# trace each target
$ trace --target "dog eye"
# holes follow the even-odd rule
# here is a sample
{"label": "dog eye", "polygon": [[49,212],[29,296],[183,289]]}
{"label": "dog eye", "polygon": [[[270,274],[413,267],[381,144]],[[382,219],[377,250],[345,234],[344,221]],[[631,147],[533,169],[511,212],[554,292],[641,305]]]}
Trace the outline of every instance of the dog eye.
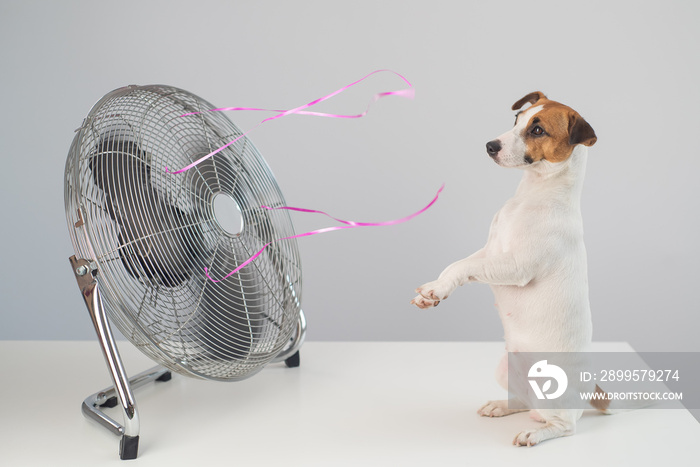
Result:
{"label": "dog eye", "polygon": [[532,134],[536,136],[540,136],[544,134],[545,133],[543,129],[539,126],[535,126],[531,131],[531,135]]}

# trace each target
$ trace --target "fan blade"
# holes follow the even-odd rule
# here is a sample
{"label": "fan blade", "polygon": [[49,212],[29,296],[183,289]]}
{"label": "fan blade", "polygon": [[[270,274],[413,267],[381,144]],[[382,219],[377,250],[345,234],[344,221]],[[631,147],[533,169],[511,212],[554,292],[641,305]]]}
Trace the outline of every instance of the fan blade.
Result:
{"label": "fan blade", "polygon": [[151,184],[147,154],[133,141],[114,139],[102,140],[90,163],[93,178],[96,184],[104,192],[110,216],[119,227],[118,241],[120,257],[128,272],[135,278],[145,277],[166,287],[176,287],[191,277],[193,267],[199,263],[196,245],[197,239],[201,237],[201,228],[187,213],[163,200]]}

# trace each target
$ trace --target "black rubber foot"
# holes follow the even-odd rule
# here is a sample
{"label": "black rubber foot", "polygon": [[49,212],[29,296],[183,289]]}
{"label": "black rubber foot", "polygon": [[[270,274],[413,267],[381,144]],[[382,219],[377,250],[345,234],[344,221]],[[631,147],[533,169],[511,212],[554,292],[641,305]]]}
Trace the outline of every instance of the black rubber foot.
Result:
{"label": "black rubber foot", "polygon": [[286,359],[284,361],[287,367],[291,368],[295,368],[300,366],[300,355],[299,350],[292,355]]}
{"label": "black rubber foot", "polygon": [[99,407],[110,408],[112,408],[118,405],[118,400],[116,396],[111,396],[113,397],[108,398],[104,403],[99,405]]}
{"label": "black rubber foot", "polygon": [[172,378],[172,373],[169,371],[168,371],[156,379],[156,381],[162,382],[166,382],[171,380]]}
{"label": "black rubber foot", "polygon": [[131,460],[137,458],[138,452],[139,436],[131,436],[123,435],[120,444],[120,458],[123,460]]}

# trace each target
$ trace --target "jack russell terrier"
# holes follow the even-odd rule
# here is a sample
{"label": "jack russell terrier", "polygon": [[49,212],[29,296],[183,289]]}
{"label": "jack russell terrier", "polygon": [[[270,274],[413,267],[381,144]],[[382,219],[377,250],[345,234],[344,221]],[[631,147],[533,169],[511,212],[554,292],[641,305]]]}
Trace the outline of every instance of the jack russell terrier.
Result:
{"label": "jack russell terrier", "polygon": [[[531,106],[517,113],[514,128],[486,144],[487,154],[500,166],[524,169],[524,174],[514,197],[505,203],[493,219],[486,245],[474,254],[448,266],[436,280],[420,286],[416,291],[419,295],[410,302],[422,309],[435,307],[458,287],[469,282],[482,282],[491,286],[504,329],[507,352],[586,352],[591,341],[592,327],[589,303],[586,254],[584,243],[580,202],[587,157],[587,148],[597,141],[594,130],[578,113],[569,107],[548,99],[542,92],[532,92],[516,102],[511,108],[518,111],[528,102]],[[521,432],[514,438],[513,445],[530,446],[549,439],[573,434],[582,410],[563,409],[531,410],[531,418],[544,423],[540,428]],[[523,410],[509,409],[507,400],[488,402],[477,411],[480,415],[490,417],[504,416]],[[498,366],[495,378],[507,390],[508,364],[507,353]]]}

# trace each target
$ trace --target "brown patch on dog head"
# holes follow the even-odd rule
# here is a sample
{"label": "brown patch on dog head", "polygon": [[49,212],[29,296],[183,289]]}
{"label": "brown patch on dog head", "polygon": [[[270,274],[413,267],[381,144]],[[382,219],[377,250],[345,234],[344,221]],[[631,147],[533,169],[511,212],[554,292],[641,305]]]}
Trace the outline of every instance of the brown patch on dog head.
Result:
{"label": "brown patch on dog head", "polygon": [[522,137],[527,147],[526,162],[533,163],[543,159],[552,162],[562,162],[568,158],[577,144],[583,144],[591,147],[597,140],[595,133],[590,125],[575,111],[569,107],[551,100],[538,98],[533,105],[542,105],[542,109],[533,115],[523,131]]}
{"label": "brown patch on dog head", "polygon": [[597,137],[592,127],[581,116],[576,113],[570,122],[569,135],[571,145],[582,144],[589,147],[595,144],[597,140]]}
{"label": "brown patch on dog head", "polygon": [[540,91],[535,91],[537,92],[532,92],[528,94],[512,105],[512,110],[520,110],[525,103],[529,103],[533,105],[541,100],[547,100],[546,96]]}

